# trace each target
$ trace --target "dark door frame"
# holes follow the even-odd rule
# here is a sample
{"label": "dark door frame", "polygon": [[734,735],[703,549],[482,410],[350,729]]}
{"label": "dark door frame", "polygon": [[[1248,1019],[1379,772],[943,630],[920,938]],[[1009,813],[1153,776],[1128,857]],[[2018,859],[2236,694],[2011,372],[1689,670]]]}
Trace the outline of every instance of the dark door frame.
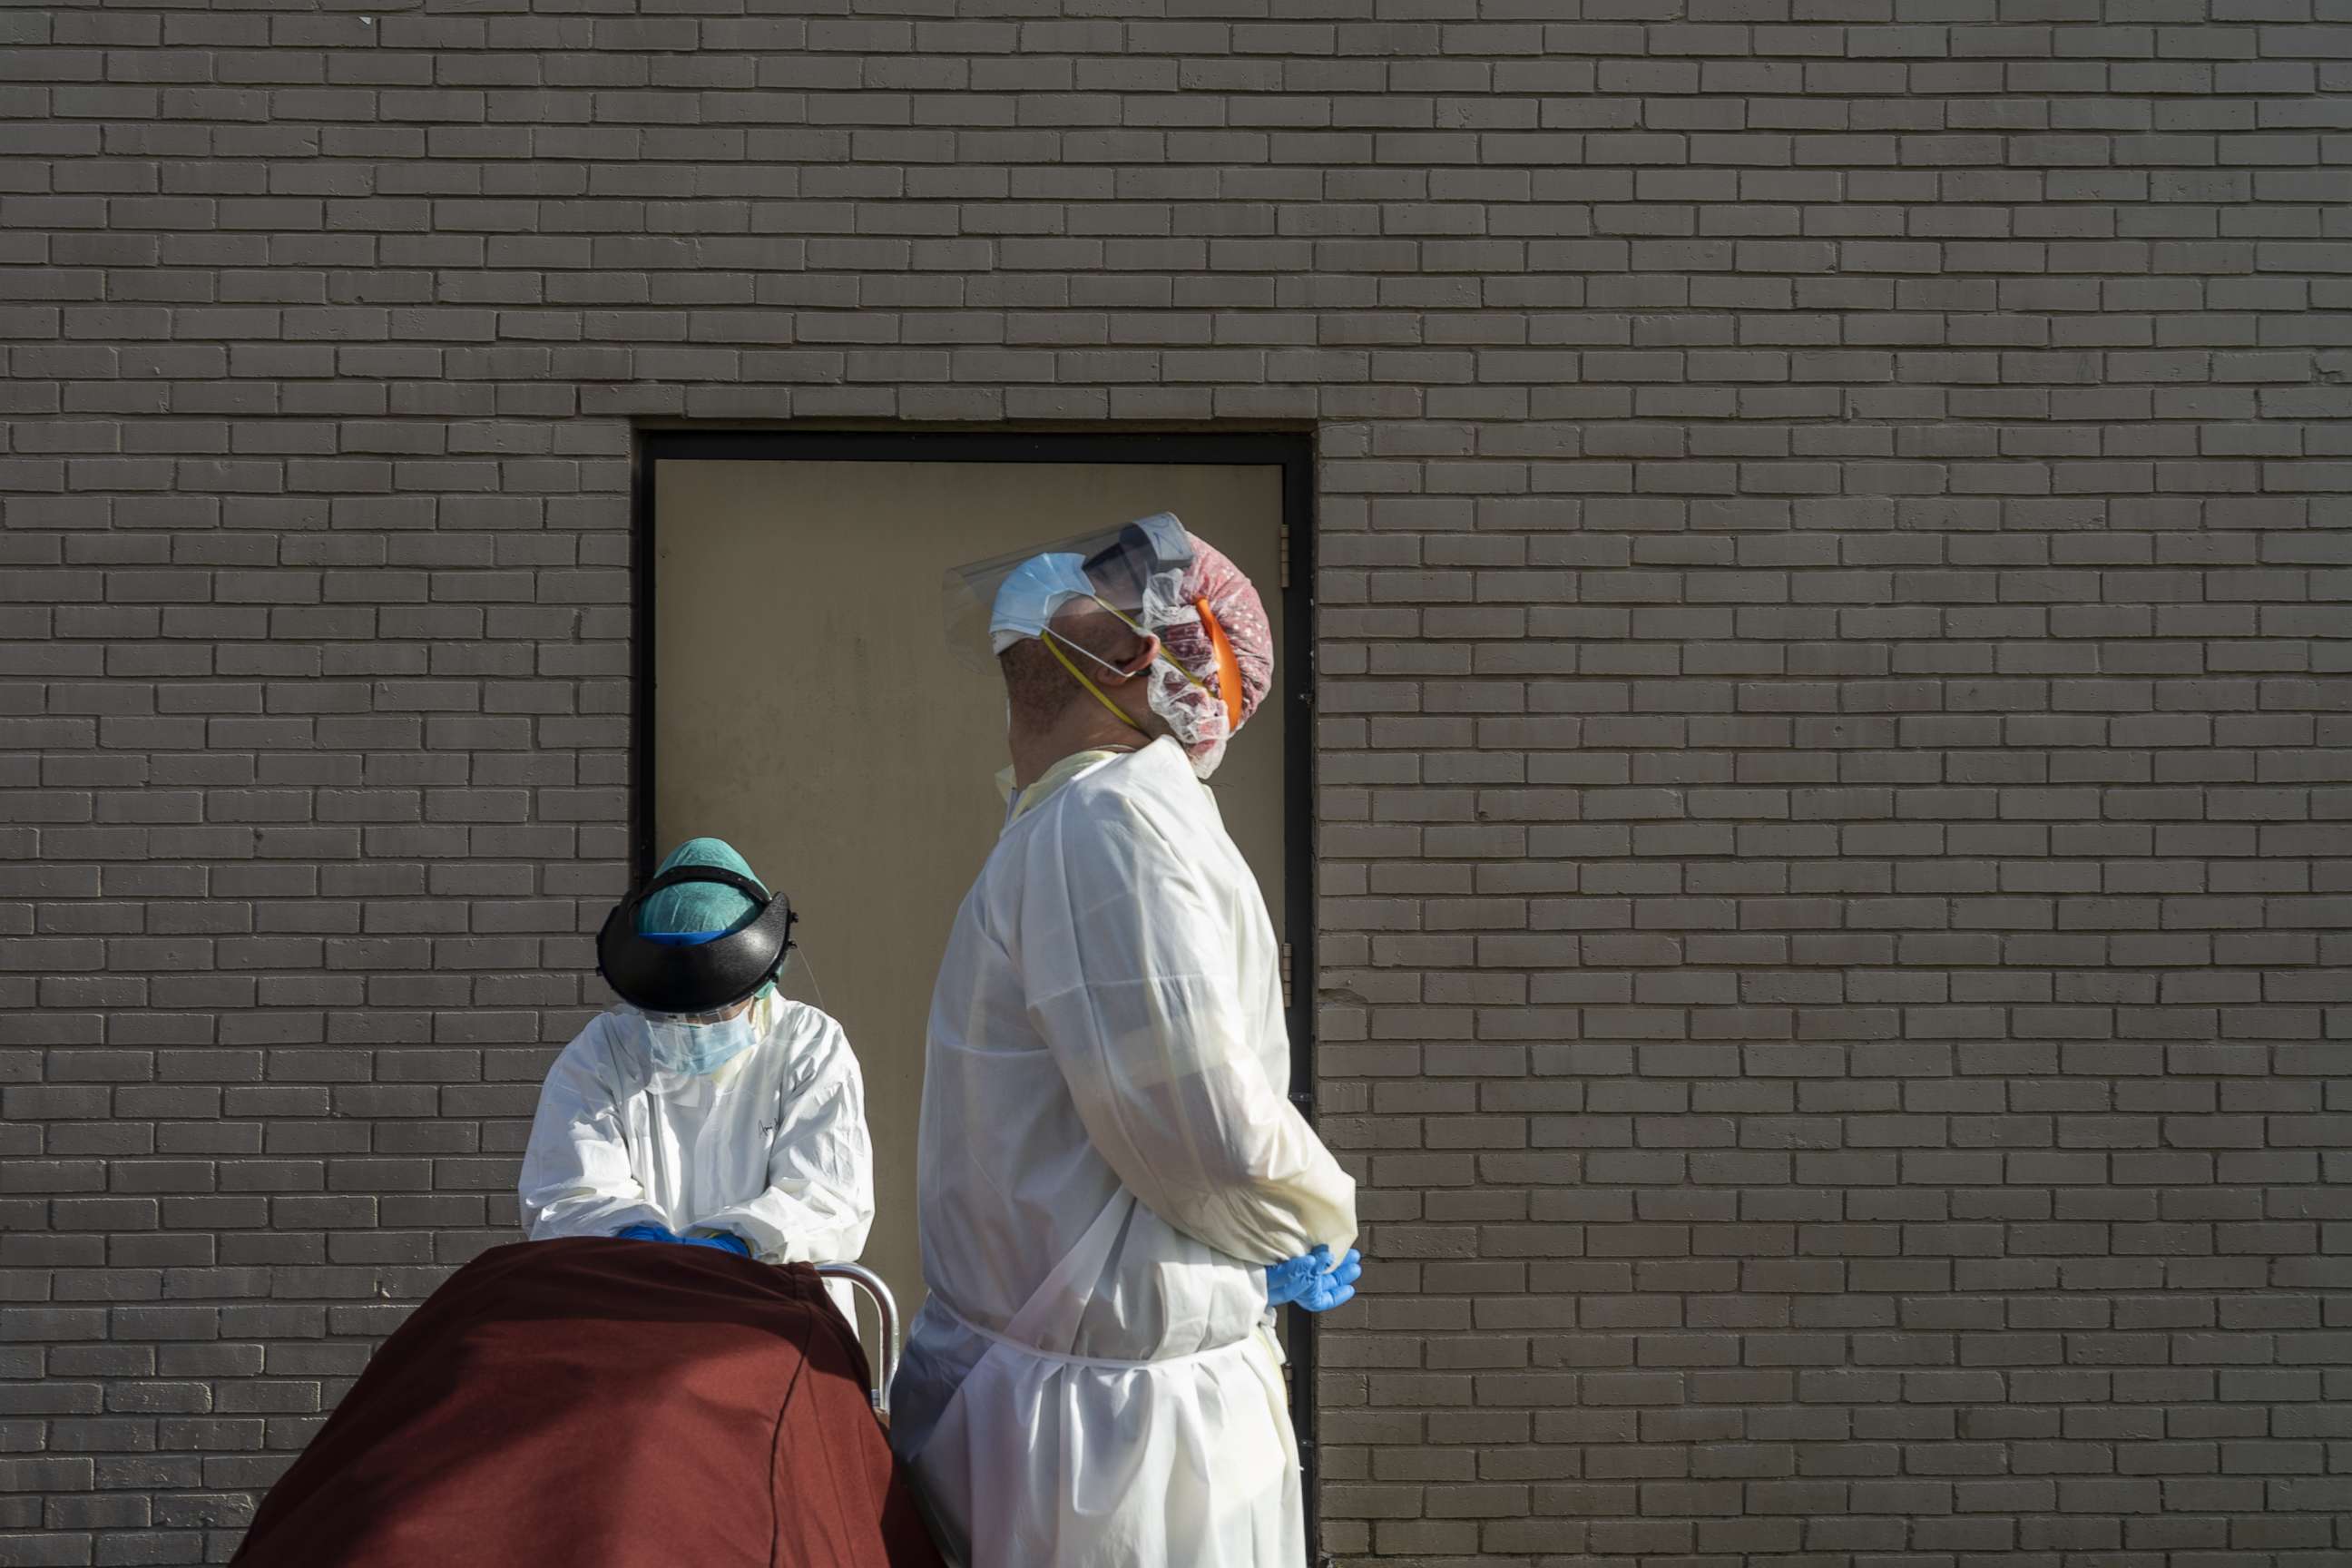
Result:
{"label": "dark door frame", "polygon": [[[633,546],[631,845],[635,879],[650,875],[659,852],[654,839],[655,468],[662,460],[709,460],[1190,464],[1278,467],[1282,473],[1282,520],[1288,543],[1284,644],[1276,671],[1286,720],[1285,797],[1286,914],[1293,972],[1286,1016],[1291,1046],[1291,1099],[1304,1115],[1313,1118],[1316,955],[1314,661],[1314,443],[1311,432],[1030,433],[976,431],[710,431],[648,428],[636,433]],[[1316,1327],[1312,1315],[1294,1311],[1286,1342],[1291,1363],[1291,1412],[1299,1447],[1309,1562],[1318,1561]]]}

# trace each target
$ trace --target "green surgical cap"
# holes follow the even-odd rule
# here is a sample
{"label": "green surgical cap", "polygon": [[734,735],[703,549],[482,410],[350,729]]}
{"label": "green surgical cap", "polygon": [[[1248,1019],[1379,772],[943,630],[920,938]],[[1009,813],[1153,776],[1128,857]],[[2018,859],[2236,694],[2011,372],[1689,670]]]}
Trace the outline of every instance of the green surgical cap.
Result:
{"label": "green surgical cap", "polygon": [[[638,932],[647,936],[680,936],[725,932],[751,919],[759,907],[736,889],[708,882],[694,882],[662,889],[645,901],[638,911]],[[716,837],[696,837],[682,843],[661,862],[656,875],[681,866],[713,867],[758,881],[748,863],[732,847]]]}

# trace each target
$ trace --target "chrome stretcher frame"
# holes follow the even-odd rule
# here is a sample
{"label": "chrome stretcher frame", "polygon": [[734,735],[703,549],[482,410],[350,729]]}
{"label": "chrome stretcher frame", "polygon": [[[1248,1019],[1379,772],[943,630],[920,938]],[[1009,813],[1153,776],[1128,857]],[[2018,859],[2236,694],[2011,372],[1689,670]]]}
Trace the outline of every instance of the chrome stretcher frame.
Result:
{"label": "chrome stretcher frame", "polygon": [[[889,1413],[889,1389],[901,1357],[900,1322],[893,1293],[877,1274],[857,1263],[817,1263],[814,1268],[820,1278],[844,1279],[872,1300],[878,1324],[879,1353],[873,1357],[875,1382],[868,1397],[877,1416],[887,1418]],[[850,1327],[863,1340],[863,1330],[854,1320]]]}

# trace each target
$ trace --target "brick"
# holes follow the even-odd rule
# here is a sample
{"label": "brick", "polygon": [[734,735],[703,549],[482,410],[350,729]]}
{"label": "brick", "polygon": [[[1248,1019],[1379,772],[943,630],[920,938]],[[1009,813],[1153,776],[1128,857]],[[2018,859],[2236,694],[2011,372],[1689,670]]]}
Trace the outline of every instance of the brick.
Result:
{"label": "brick", "polygon": [[[625,881],[632,420],[1292,421],[1317,429],[1320,1105],[1351,1162],[1380,1270],[1364,1316],[1324,1322],[1323,1543],[1337,1557],[2326,1553],[2337,1500],[2310,1452],[2335,1387],[2340,1034],[2344,732],[2341,262],[2318,211],[2342,192],[2317,114],[2343,29],[2247,0],[2124,26],[1769,24],[1714,0],[1686,17],[1369,16],[947,18],[77,12],[10,19],[28,179],[6,206],[14,456],[0,460],[0,1110],[18,1141],[2,1254],[28,1284],[16,1386],[100,1389],[105,1407],[19,1412],[27,1465],[87,1437],[121,1445],[48,1510],[0,1515],[5,1561],[193,1562],[230,1551],[246,1508],[390,1317],[511,1216],[511,1160],[538,1073],[583,1016],[583,920]],[[238,1346],[155,1307],[156,1271],[237,1311]],[[372,166],[373,196],[220,171]],[[201,1394],[158,1456],[113,1422]],[[381,1266],[392,1300],[335,1319],[322,1305]]]}

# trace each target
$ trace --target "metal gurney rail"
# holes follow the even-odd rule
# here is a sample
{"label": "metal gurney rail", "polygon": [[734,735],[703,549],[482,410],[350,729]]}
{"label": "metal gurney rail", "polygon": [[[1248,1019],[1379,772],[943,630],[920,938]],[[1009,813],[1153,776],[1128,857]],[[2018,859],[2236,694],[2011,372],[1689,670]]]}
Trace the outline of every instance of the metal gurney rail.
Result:
{"label": "metal gurney rail", "polygon": [[[823,1263],[814,1266],[822,1278],[845,1279],[873,1301],[878,1324],[879,1353],[873,1357],[875,1382],[868,1394],[876,1415],[887,1417],[889,1411],[889,1389],[901,1355],[900,1325],[894,1297],[879,1275],[856,1263]],[[863,1327],[853,1321],[852,1327],[863,1341]]]}

